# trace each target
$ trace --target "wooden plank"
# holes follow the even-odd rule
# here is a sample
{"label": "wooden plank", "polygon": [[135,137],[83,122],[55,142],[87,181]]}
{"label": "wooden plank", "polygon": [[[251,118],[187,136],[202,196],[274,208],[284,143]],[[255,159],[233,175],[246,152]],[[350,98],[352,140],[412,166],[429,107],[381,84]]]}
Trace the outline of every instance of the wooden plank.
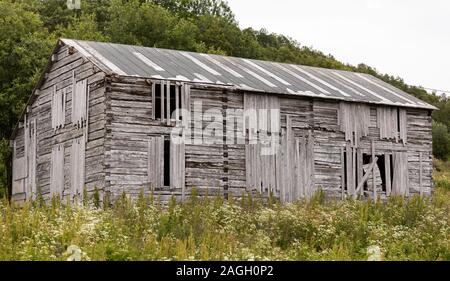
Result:
{"label": "wooden plank", "polygon": [[147,168],[148,178],[149,188],[152,192],[154,189],[154,175],[153,173],[154,169],[153,165],[154,149],[154,138],[150,137],[148,140],[147,155]]}
{"label": "wooden plank", "polygon": [[347,141],[346,148],[346,162],[347,185],[347,193],[350,195],[354,196],[355,194],[354,195],[355,192],[352,179],[353,178],[353,174],[352,151],[351,144],[348,142]]}
{"label": "wooden plank", "polygon": [[372,161],[372,162],[369,166],[367,170],[368,171],[364,176],[362,179],[362,180],[358,185],[356,189],[355,194],[357,194],[362,188],[364,184],[368,179],[369,176],[373,173],[373,169],[376,164],[376,162],[378,159],[376,156]]}
{"label": "wooden plank", "polygon": [[163,121],[165,117],[165,98],[164,92],[165,94],[165,89],[164,82],[161,82],[160,87],[161,98],[160,102],[161,112],[161,120]]}
{"label": "wooden plank", "polygon": [[167,125],[170,125],[171,123],[171,118],[170,101],[171,97],[170,88],[170,82],[168,81],[166,81],[166,115],[166,119]]}
{"label": "wooden plank", "polygon": [[[363,165],[363,154],[361,148],[357,148],[357,181],[357,185],[361,182],[364,174]],[[363,190],[361,190],[361,195],[363,195]]]}
{"label": "wooden plank", "polygon": [[385,173],[386,191],[386,195],[389,196],[390,196],[391,192],[391,167],[390,154],[386,153],[385,154]]}
{"label": "wooden plank", "polygon": [[314,191],[315,191],[315,162],[314,143],[314,138],[310,129],[308,132],[308,149],[309,159],[307,159],[307,164],[310,168],[309,167],[310,173],[309,175],[310,179],[310,185],[308,193],[308,197],[312,196]]}
{"label": "wooden plank", "polygon": [[179,86],[177,85],[175,85],[175,119],[177,123],[179,120],[179,110],[180,106],[179,95]]}
{"label": "wooden plank", "polygon": [[156,92],[155,94],[156,87],[156,83],[154,82],[152,82],[151,94],[151,98],[152,114],[152,119],[155,119],[156,109]]}
{"label": "wooden plank", "polygon": [[340,147],[340,151],[341,167],[341,199],[344,199],[345,195],[345,167],[344,148],[342,147]]}
{"label": "wooden plank", "polygon": [[[375,202],[377,199],[377,192],[375,176],[375,165],[373,165],[372,170],[372,178],[373,194],[373,198]],[[371,158],[374,159],[375,159],[375,144],[373,140],[371,142]]]}
{"label": "wooden plank", "polygon": [[420,195],[423,195],[423,169],[422,156],[422,152],[419,152],[419,191]]}
{"label": "wooden plank", "polygon": [[90,100],[90,85],[88,85],[87,88],[86,96],[85,112],[86,116],[85,129],[85,143],[87,143],[89,138],[88,136],[89,128],[89,118]]}

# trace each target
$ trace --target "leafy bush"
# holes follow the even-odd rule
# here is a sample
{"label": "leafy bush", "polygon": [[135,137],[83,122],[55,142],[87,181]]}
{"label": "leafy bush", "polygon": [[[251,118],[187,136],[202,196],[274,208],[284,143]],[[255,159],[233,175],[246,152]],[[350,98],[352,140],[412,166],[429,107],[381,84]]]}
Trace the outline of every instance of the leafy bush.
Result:
{"label": "leafy bush", "polygon": [[26,203],[22,208],[11,206],[5,201],[0,202],[0,260],[64,260],[73,258],[68,256],[69,249],[76,249],[83,260],[366,260],[369,256],[368,249],[380,249],[382,260],[450,260],[450,190],[443,188],[439,182],[439,187],[432,198],[414,197],[408,201],[395,197],[384,203],[354,201],[328,202],[316,198],[309,202],[299,202],[292,204],[280,204],[276,202],[268,206],[256,199],[230,200],[226,201],[221,198],[207,198],[201,200],[195,196],[183,204],[173,201],[165,208],[154,197],[141,195],[134,202],[124,195],[112,208],[104,207],[64,204],[55,199],[49,204]]}
{"label": "leafy bush", "polygon": [[433,142],[433,152],[434,156],[440,159],[445,160],[449,158],[450,156],[450,134],[448,131],[447,126],[441,123],[437,122],[433,122],[432,126]]}

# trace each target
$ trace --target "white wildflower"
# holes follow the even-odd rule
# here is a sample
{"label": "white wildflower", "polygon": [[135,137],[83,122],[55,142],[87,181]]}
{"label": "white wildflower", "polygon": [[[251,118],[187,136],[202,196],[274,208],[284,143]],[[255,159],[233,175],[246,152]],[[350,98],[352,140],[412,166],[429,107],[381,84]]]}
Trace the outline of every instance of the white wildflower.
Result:
{"label": "white wildflower", "polygon": [[381,261],[381,251],[380,247],[376,245],[372,245],[367,248],[368,261]]}

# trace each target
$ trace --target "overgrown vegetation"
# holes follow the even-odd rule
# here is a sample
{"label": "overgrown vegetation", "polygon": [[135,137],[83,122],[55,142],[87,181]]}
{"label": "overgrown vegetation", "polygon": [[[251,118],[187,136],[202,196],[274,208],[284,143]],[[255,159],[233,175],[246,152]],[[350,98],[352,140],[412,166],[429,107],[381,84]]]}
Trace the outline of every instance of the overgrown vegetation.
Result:
{"label": "overgrown vegetation", "polygon": [[440,182],[433,198],[415,197],[408,201],[398,198],[391,198],[388,203],[355,201],[325,202],[319,193],[309,202],[282,205],[274,202],[264,205],[254,198],[245,197],[240,200],[231,199],[225,202],[222,198],[207,198],[203,200],[192,196],[185,204],[171,202],[169,206],[163,208],[156,198],[140,196],[133,204],[125,195],[113,208],[92,206],[63,204],[53,199],[50,205],[43,204],[40,199],[21,208],[12,207],[5,201],[0,202],[0,260],[65,260],[71,258],[66,249],[80,248],[82,260],[367,260],[369,247],[378,246],[383,260],[450,260],[450,192],[448,181],[443,186]]}
{"label": "overgrown vegetation", "polygon": [[58,37],[102,41],[177,49],[284,62],[370,73],[399,88],[438,107],[441,110],[433,112],[433,118],[437,123],[435,134],[441,136],[435,142],[435,151],[448,151],[434,155],[442,159],[448,158],[450,153],[449,143],[441,140],[450,139],[450,99],[429,94],[421,88],[405,84],[401,78],[379,73],[374,69],[364,64],[353,66],[339,62],[332,56],[302,45],[288,37],[250,28],[241,30],[238,26],[233,14],[225,1],[216,0],[81,0],[81,10],[69,10],[64,0],[0,0],[0,195],[5,191],[7,161],[9,153],[8,139],[41,72],[45,65]]}

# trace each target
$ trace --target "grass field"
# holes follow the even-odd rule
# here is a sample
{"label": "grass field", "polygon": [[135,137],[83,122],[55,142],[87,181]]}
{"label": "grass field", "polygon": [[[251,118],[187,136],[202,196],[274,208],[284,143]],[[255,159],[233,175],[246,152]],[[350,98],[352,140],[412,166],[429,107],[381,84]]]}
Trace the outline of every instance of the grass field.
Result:
{"label": "grass field", "polygon": [[350,200],[343,202],[323,202],[321,194],[317,194],[309,203],[302,202],[284,205],[272,202],[264,206],[254,199],[247,197],[240,201],[233,199],[225,202],[218,198],[199,199],[194,196],[184,204],[171,204],[167,209],[159,206],[157,198],[141,196],[134,204],[124,198],[113,208],[62,205],[55,200],[49,205],[42,205],[38,201],[20,208],[11,207],[5,200],[0,203],[0,260],[66,260],[72,258],[79,248],[81,252],[78,258],[85,260],[361,260],[374,259],[393,260],[450,260],[450,171],[445,163],[439,163],[434,175],[436,190],[432,198],[413,198],[408,201],[396,197],[385,203],[362,202]]}

